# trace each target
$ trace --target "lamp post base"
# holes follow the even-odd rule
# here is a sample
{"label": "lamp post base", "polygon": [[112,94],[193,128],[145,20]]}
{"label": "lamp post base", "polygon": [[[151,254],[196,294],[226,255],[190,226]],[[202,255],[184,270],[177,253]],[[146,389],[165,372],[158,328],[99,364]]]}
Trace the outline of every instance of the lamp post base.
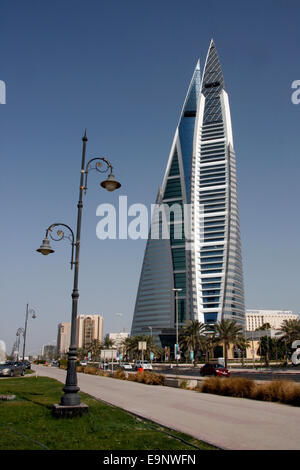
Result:
{"label": "lamp post base", "polygon": [[88,413],[88,405],[84,404],[74,405],[69,406],[57,404],[54,404],[52,408],[52,414],[54,417],[61,418],[72,418],[76,416],[81,416]]}

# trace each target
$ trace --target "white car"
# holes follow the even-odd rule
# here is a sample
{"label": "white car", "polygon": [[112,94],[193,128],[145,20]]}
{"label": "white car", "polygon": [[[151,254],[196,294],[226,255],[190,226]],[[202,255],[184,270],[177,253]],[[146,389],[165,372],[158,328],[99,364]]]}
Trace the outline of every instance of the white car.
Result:
{"label": "white car", "polygon": [[126,362],[125,363],[121,363],[120,366],[123,370],[132,370],[132,365],[130,363]]}
{"label": "white car", "polygon": [[142,368],[144,370],[152,370],[152,364],[145,360],[143,361],[141,361],[140,360],[136,362],[134,366],[134,369],[137,370],[140,368]]}

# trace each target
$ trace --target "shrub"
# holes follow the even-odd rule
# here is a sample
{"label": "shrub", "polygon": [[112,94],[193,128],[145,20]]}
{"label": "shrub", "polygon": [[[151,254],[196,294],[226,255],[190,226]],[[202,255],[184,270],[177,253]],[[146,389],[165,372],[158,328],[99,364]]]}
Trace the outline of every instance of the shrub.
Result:
{"label": "shrub", "polygon": [[99,373],[98,369],[96,367],[92,366],[86,366],[84,369],[84,373],[92,375],[98,375]]}
{"label": "shrub", "polygon": [[117,370],[116,373],[115,371],[113,377],[117,379],[125,380],[126,378],[126,374],[125,372],[121,370]]}
{"label": "shrub", "polygon": [[137,374],[135,373],[133,374],[128,374],[128,376],[127,380],[136,382],[137,380]]}
{"label": "shrub", "polygon": [[210,393],[219,395],[254,399],[264,401],[278,402],[296,406],[300,406],[300,385],[287,380],[276,380],[257,384],[254,380],[242,378],[233,378],[223,379],[225,378],[211,377],[213,378],[206,379],[197,390],[204,393]]}
{"label": "shrub", "polygon": [[60,359],[59,362],[59,368],[66,370],[67,368],[67,359]]}
{"label": "shrub", "polygon": [[223,378],[213,377],[204,381],[200,388],[201,392],[206,393],[211,393],[226,396],[238,397],[243,398],[251,398],[254,392],[256,385],[254,381],[250,379],[242,378]]}
{"label": "shrub", "polygon": [[153,385],[164,385],[165,381],[165,379],[164,375],[160,374],[152,373],[150,373],[149,382],[150,383]]}
{"label": "shrub", "polygon": [[180,380],[179,387],[182,389],[188,389],[188,384],[186,380],[182,380],[181,382]]}
{"label": "shrub", "polygon": [[136,374],[136,381],[139,383],[144,383],[144,377],[145,379],[144,374],[146,373],[142,372],[139,372],[139,370]]}
{"label": "shrub", "polygon": [[221,388],[221,381],[220,379],[216,377],[211,377],[213,378],[206,379],[200,386],[200,391],[204,393],[209,393],[222,395]]}
{"label": "shrub", "polygon": [[253,380],[244,378],[233,378],[228,381],[227,380],[223,380],[223,384],[222,382],[225,397],[226,396],[230,396],[244,398],[251,398],[256,386],[255,382]]}
{"label": "shrub", "polygon": [[164,385],[164,376],[160,374],[153,373],[151,372],[145,371],[141,373],[139,372],[135,374],[129,374],[128,376],[128,380],[135,381],[146,384],[151,385]]}
{"label": "shrub", "polygon": [[255,391],[255,394],[253,394],[253,398],[266,401],[279,402],[296,406],[300,406],[300,385],[290,381],[284,380],[275,380],[275,381],[258,384]]}
{"label": "shrub", "polygon": [[78,366],[77,367],[77,372],[84,372],[84,367],[80,365]]}
{"label": "shrub", "polygon": [[106,377],[110,377],[110,373],[107,371],[99,371],[98,374],[99,376]]}

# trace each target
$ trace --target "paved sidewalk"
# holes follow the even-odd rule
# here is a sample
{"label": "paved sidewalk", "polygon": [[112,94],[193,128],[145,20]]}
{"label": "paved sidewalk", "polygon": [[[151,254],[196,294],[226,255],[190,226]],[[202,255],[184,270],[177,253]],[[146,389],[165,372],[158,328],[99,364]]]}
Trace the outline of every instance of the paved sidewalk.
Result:
{"label": "paved sidewalk", "polygon": [[[254,450],[258,449],[267,450],[300,450],[300,408],[272,403],[206,394],[169,387],[154,386],[79,373],[78,380],[81,390],[99,399],[156,422],[162,425],[185,433],[224,449],[241,450]],[[54,378],[64,383],[66,372],[53,367],[33,366],[40,376],[46,376]]]}

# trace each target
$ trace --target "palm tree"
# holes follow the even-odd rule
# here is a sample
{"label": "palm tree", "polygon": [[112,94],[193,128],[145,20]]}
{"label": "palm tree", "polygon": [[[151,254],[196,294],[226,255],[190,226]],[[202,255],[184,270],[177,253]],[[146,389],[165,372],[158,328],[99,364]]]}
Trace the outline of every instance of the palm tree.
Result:
{"label": "palm tree", "polygon": [[127,337],[122,340],[121,345],[122,348],[125,356],[126,356],[127,360],[130,360],[134,347],[134,337]]}
{"label": "palm tree", "polygon": [[122,343],[124,349],[127,356],[131,356],[137,357],[140,353],[139,346],[139,342],[146,342],[146,350],[144,351],[145,355],[150,357],[150,352],[153,352],[156,356],[162,353],[161,352],[160,349],[155,342],[155,339],[151,336],[144,334],[126,338]]}
{"label": "palm tree", "polygon": [[218,340],[223,343],[224,349],[225,366],[227,369],[228,359],[228,350],[230,343],[234,343],[237,339],[237,338],[241,336],[243,331],[242,326],[238,324],[235,320],[228,319],[224,319],[220,321],[222,322],[217,322],[215,325],[216,336]]}
{"label": "palm tree", "polygon": [[284,320],[280,328],[280,331],[275,334],[280,336],[279,340],[281,341],[285,341],[288,346],[292,346],[290,345],[297,339],[299,339],[300,335],[300,320]]}
{"label": "palm tree", "polygon": [[282,324],[281,323],[280,331],[277,332],[276,335],[279,336],[278,341],[280,343],[284,343],[285,349],[285,355],[286,365],[288,365],[288,355],[287,350],[288,346],[290,348],[293,342],[294,341],[300,337],[300,320],[284,320]]}
{"label": "palm tree", "polygon": [[244,366],[245,361],[246,353],[247,348],[250,347],[251,343],[250,340],[245,337],[246,336],[240,335],[242,336],[237,336],[236,340],[233,342],[234,346],[241,350],[242,356],[242,365]]}
{"label": "palm tree", "polygon": [[108,333],[104,338],[103,344],[102,345],[102,349],[111,349],[114,344],[114,342],[111,338],[110,340]]}
{"label": "palm tree", "polygon": [[100,358],[99,357],[101,353],[102,345],[100,341],[96,339],[94,339],[88,349],[88,353],[89,351],[91,354],[92,360],[96,360]]}
{"label": "palm tree", "polygon": [[199,346],[201,351],[205,353],[205,362],[208,363],[210,357],[213,357],[213,353],[216,342],[215,333],[211,334],[201,335],[200,338]]}
{"label": "palm tree", "polygon": [[270,323],[266,322],[267,323],[263,323],[260,327],[256,328],[255,332],[256,331],[260,331],[269,330],[271,329],[271,327]]}
{"label": "palm tree", "polygon": [[194,351],[194,357],[193,361],[195,367],[196,365],[196,359],[200,344],[200,337],[206,330],[206,325],[202,323],[197,320],[191,320],[187,325],[183,327],[180,335],[179,342],[180,346],[189,351],[187,352]]}
{"label": "palm tree", "polygon": [[[267,366],[268,368],[269,364],[269,360],[270,356],[269,351],[269,336],[262,336],[264,337],[260,337],[260,344],[259,348],[260,352],[260,356],[264,355],[266,367]],[[262,323],[264,324],[257,328],[256,329],[255,331],[264,331],[272,329],[270,323]]]}

